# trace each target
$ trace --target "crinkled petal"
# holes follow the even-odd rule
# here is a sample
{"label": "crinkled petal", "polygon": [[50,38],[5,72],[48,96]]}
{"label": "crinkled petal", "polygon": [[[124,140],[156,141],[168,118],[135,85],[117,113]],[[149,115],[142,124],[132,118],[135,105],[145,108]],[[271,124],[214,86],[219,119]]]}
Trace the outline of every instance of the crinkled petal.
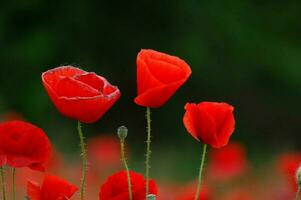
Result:
{"label": "crinkled petal", "polygon": [[93,97],[101,94],[99,91],[92,87],[84,83],[74,79],[66,77],[59,81],[56,90],[56,94],[61,98],[75,98],[75,99],[79,97],[81,98],[86,97]]}
{"label": "crinkled petal", "polygon": [[[93,73],[89,73],[79,69],[73,67],[67,66],[69,67],[59,67],[48,71],[42,74],[42,78],[43,84],[47,92],[54,104],[61,114],[68,117],[87,123],[92,123],[100,119],[105,112],[110,109],[120,96],[120,92],[117,87],[112,85],[104,78]],[[53,78],[56,83],[47,81],[48,72],[53,76],[58,76]],[[71,72],[68,73],[63,70],[71,68]]]}

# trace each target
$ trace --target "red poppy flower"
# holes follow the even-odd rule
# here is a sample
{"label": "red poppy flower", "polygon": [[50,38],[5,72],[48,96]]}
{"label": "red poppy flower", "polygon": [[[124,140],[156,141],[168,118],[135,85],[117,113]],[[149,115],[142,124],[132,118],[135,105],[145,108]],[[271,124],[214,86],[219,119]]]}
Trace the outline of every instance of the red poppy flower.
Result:
{"label": "red poppy flower", "polygon": [[91,138],[88,142],[88,148],[89,158],[91,158],[90,162],[94,163],[97,168],[101,167],[102,168],[113,168],[120,165],[120,143],[116,136],[114,137],[110,135],[105,135],[107,136],[101,136],[93,138]]}
{"label": "red poppy flower", "polygon": [[[108,178],[106,182],[101,186],[99,195],[99,199],[102,200],[129,200],[129,196],[127,178],[125,170],[120,172],[116,173]],[[139,174],[134,172],[130,172],[131,182],[132,188],[133,200],[145,200],[145,182],[146,182],[143,176]],[[150,194],[154,194],[156,195],[158,194],[157,187],[154,181],[152,179],[149,183],[149,190]]]}
{"label": "red poppy flower", "polygon": [[72,66],[62,66],[47,71],[42,74],[42,82],[49,96],[59,111],[65,116],[87,123],[92,123],[98,120],[117,100],[120,96],[120,92],[117,87],[112,85],[104,78],[92,72],[87,72]]}
{"label": "red poppy flower", "polygon": [[51,146],[49,141],[46,135],[43,130],[29,123],[21,121],[8,121],[0,124],[0,152],[2,159],[2,164],[6,164],[12,167],[29,167],[36,170],[44,170],[43,164],[49,159],[51,151]]}
{"label": "red poppy flower", "polygon": [[209,177],[214,180],[221,181],[223,181],[240,176],[245,173],[248,167],[248,162],[246,156],[246,151],[243,145],[239,143],[235,142],[230,142],[228,145],[223,148],[219,149],[215,149],[210,152],[210,160],[208,164],[208,168]]}
{"label": "red poppy flower", "polygon": [[135,99],[135,103],[142,106],[149,107],[159,107],[163,105],[189,77],[191,73],[191,70],[188,64],[183,60],[177,57],[173,56],[163,53],[152,50],[148,50],[143,49],[139,53],[137,57],[137,84],[138,94]]}
{"label": "red poppy flower", "polygon": [[299,153],[287,153],[285,154],[284,154],[279,157],[278,164],[280,170],[286,177],[290,184],[293,191],[297,191],[297,185],[296,174],[297,170],[301,165],[301,154]]}
{"label": "red poppy flower", "polygon": [[28,181],[27,186],[27,194],[30,200],[69,200],[71,197],[78,189],[77,187],[58,177],[48,175],[44,177],[44,179],[42,184],[40,187],[38,184],[31,181]]}
{"label": "red poppy flower", "polygon": [[177,193],[174,191],[177,191],[182,187],[178,185],[174,182],[168,182],[162,183],[162,182],[158,184],[158,188],[160,188],[160,197],[156,198],[158,200],[175,200],[177,196]]}
{"label": "red poppy flower", "polygon": [[233,132],[235,127],[235,121],[233,113],[234,108],[230,105],[226,103],[206,102],[202,102],[198,104],[192,103],[188,103],[184,106],[186,111],[183,120],[185,126],[188,132],[198,141],[202,140],[206,144],[208,144],[215,148],[219,148],[224,146],[228,144],[229,139]]}

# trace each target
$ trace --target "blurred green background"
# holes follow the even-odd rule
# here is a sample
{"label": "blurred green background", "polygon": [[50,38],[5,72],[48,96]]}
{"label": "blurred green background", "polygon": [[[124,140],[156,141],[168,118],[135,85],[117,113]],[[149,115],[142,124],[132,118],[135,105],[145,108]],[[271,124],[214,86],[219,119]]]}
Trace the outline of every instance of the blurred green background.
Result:
{"label": "blurred green background", "polygon": [[[250,1],[244,0],[222,1],[181,1],[177,0],[171,1],[68,1],[11,0],[0,3],[0,61],[0,114],[14,111],[20,113],[29,121],[36,124],[45,130],[57,148],[67,153],[78,155],[78,140],[75,127],[77,122],[61,116],[55,108],[42,87],[40,74],[44,71],[62,65],[71,64],[106,77],[111,83],[117,85],[122,93],[122,97],[100,121],[94,124],[84,126],[86,137],[96,135],[116,132],[117,126],[126,125],[130,131],[128,139],[134,158],[133,165],[143,167],[145,143],[145,109],[134,104],[133,99],[136,94],[136,73],[135,58],[141,48],[149,48],[179,56],[190,64],[193,72],[191,77],[164,107],[152,110],[153,130],[153,174],[183,178],[195,175],[199,160],[201,149],[200,144],[187,134],[182,122],[184,111],[183,107],[186,102],[215,101],[225,101],[234,105],[237,124],[236,131],[232,138],[246,144],[250,158],[259,163],[280,152],[290,149],[301,149],[301,136],[300,132],[301,118],[301,22],[301,1]],[[183,173],[177,174],[175,168],[180,168]]]}

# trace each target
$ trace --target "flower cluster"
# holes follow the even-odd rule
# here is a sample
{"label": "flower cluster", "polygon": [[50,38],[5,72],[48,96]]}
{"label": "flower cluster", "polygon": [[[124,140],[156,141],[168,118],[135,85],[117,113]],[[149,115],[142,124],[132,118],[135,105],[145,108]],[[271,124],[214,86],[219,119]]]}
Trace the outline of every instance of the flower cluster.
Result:
{"label": "flower cluster", "polygon": [[[42,179],[36,180],[31,176],[27,176],[27,198],[31,200],[67,200],[73,198],[78,190],[81,200],[90,199],[87,186],[99,171],[105,171],[104,167],[93,168],[93,165],[102,166],[104,162],[113,172],[99,187],[98,191],[100,200],[136,200],[167,199],[172,195],[159,194],[156,182],[150,178],[151,130],[151,109],[158,108],[164,105],[188,79],[192,73],[190,66],[183,60],[178,57],[148,49],[143,49],[138,53],[136,62],[137,68],[137,96],[133,99],[136,104],[146,108],[147,137],[145,169],[145,175],[130,170],[126,157],[129,151],[125,149],[125,142],[128,132],[127,127],[121,126],[118,130],[119,138],[103,137],[88,141],[86,146],[81,123],[89,124],[98,121],[115,103],[122,95],[117,86],[112,85],[107,79],[93,72],[88,72],[73,66],[61,66],[47,71],[42,74],[42,83],[53,104],[61,114],[78,122],[78,132],[80,140],[82,161],[80,185],[77,186],[51,173],[49,162],[55,153],[49,140],[44,131],[31,123],[20,120],[10,120],[0,123],[0,154],[1,180],[4,180],[4,172],[5,166],[13,167],[13,190],[15,199],[15,178],[16,168],[27,168],[37,171],[42,174]],[[234,106],[224,102],[217,102],[201,101],[194,103],[186,103],[184,107],[183,124],[189,134],[197,141],[203,143],[203,149],[197,181],[177,191],[173,190],[173,194],[178,193],[173,199],[183,200],[187,199],[202,200],[213,200],[213,195],[210,190],[210,181],[214,183],[223,183],[241,176],[248,172],[248,163],[244,146],[237,142],[228,142],[235,129]],[[293,177],[290,181],[294,190],[298,189],[294,178],[301,159],[301,155],[289,155],[280,159],[280,170],[289,177]],[[254,199],[249,193],[242,190],[227,195],[222,199]],[[213,148],[209,152],[210,158],[206,170],[209,181],[202,185],[204,166],[208,146]],[[118,169],[120,153],[124,170]],[[2,188],[2,195],[5,200],[5,184]],[[88,159],[91,166],[88,174]]]}

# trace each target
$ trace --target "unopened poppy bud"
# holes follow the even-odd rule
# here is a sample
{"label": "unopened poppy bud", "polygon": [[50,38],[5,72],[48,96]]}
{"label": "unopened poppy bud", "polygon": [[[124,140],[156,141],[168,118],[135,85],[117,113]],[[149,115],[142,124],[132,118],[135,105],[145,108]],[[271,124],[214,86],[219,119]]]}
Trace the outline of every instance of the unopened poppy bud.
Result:
{"label": "unopened poppy bud", "polygon": [[148,194],[150,195],[147,195],[146,200],[156,200],[156,195],[152,194]]}
{"label": "unopened poppy bud", "polygon": [[127,137],[128,129],[124,126],[120,126],[117,131],[118,137],[122,140],[123,140]]}
{"label": "unopened poppy bud", "polygon": [[300,188],[301,184],[301,166],[299,166],[296,173],[296,177],[297,183]]}

